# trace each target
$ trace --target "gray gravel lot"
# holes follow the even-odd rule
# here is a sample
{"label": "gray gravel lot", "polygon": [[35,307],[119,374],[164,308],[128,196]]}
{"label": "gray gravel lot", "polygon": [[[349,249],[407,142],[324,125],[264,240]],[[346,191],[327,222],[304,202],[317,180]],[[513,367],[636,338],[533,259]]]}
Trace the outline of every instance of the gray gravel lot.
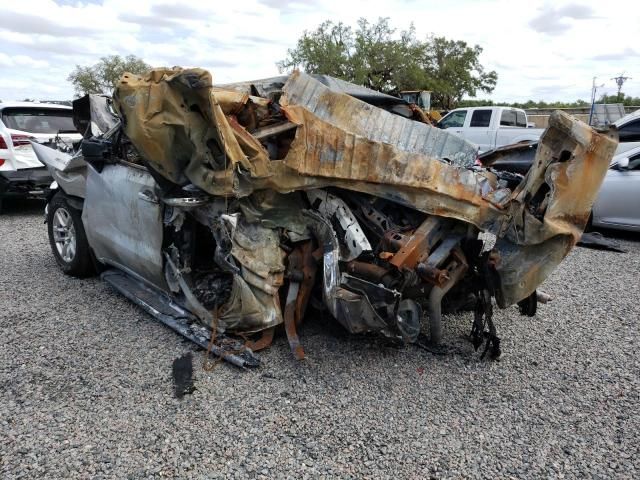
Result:
{"label": "gray gravel lot", "polygon": [[[418,348],[391,349],[370,338],[349,337],[317,320],[304,325],[301,336],[309,359],[296,364],[282,336],[262,356],[264,367],[246,373],[225,364],[208,373],[201,368],[201,353],[96,279],[78,280],[61,275],[50,252],[39,203],[24,206],[10,205],[0,217],[0,476],[4,478],[248,478],[364,477],[369,478],[540,478],[638,478],[640,474],[640,391],[639,319],[640,315],[640,236],[624,235],[621,242],[630,252],[622,254],[576,248],[543,287],[557,297],[532,319],[519,316],[515,307],[496,313],[504,356],[500,362],[482,361],[464,337],[470,329],[470,314],[446,317],[445,340],[453,348],[450,354],[436,356]],[[173,396],[172,360],[193,349],[196,391],[180,401]]]}

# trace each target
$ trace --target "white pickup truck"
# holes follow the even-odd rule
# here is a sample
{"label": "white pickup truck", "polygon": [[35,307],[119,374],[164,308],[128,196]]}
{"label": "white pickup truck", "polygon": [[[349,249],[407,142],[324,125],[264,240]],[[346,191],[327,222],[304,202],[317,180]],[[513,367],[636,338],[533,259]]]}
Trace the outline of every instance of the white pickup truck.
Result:
{"label": "white pickup truck", "polygon": [[471,107],[469,108],[459,108],[451,111],[438,122],[437,126],[444,129],[449,129],[471,142],[478,145],[480,153],[502,146],[527,141],[537,141],[545,129],[528,128],[528,120],[524,110],[508,107]]}

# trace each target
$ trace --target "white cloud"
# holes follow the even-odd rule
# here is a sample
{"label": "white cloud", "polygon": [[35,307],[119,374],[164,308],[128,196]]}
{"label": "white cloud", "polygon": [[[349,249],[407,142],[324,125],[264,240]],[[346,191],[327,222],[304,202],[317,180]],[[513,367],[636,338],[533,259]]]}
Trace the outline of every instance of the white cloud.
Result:
{"label": "white cloud", "polygon": [[[221,83],[278,75],[275,62],[282,59],[305,29],[310,30],[326,19],[353,24],[362,16],[374,21],[379,17],[390,17],[392,25],[402,30],[414,22],[419,37],[434,34],[483,46],[482,63],[499,73],[498,85],[492,97],[496,100],[517,101],[530,99],[569,100],[589,97],[592,76],[597,76],[613,91],[616,87],[609,79],[622,71],[640,80],[640,71],[634,71],[637,62],[640,7],[633,1],[616,3],[615,9],[597,0],[561,1],[531,0],[527,3],[504,0],[443,2],[439,0],[267,0],[237,0],[233,2],[193,2],[189,4],[167,0],[104,0],[100,3],[67,2],[63,5],[50,0],[35,0],[27,2],[4,2],[0,9],[0,65],[4,69],[0,85],[0,98],[49,97],[64,99],[73,96],[73,90],[66,77],[76,64],[94,64],[101,56],[134,54],[157,66],[200,66],[211,70],[215,81]],[[640,82],[628,81],[623,91],[640,97]]]}
{"label": "white cloud", "polygon": [[568,4],[560,7],[546,5],[537,16],[528,23],[535,31],[552,35],[559,35],[573,26],[571,21],[592,19],[596,17],[590,6],[579,4]]}
{"label": "white cloud", "polygon": [[26,55],[18,55],[10,56],[6,54],[0,52],[0,66],[7,67],[16,67],[37,68],[46,68],[50,64],[45,60],[38,60],[30,57]]}

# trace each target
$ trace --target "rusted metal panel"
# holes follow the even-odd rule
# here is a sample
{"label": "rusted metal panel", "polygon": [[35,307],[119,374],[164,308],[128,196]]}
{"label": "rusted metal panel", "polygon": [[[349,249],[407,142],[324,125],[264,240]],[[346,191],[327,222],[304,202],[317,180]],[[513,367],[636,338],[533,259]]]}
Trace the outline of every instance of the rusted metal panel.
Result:
{"label": "rusted metal panel", "polygon": [[[596,132],[585,124],[575,120],[561,112],[554,112],[550,118],[549,128],[542,136],[533,165],[527,175],[508,200],[512,221],[505,225],[504,235],[499,236],[495,249],[499,257],[496,268],[500,278],[500,287],[496,297],[500,306],[507,306],[529,296],[557,266],[579,239],[588,220],[592,206],[605,175],[617,144],[613,136]],[[534,202],[545,203],[542,213]],[[544,198],[535,198],[539,192],[545,193]]]}
{"label": "rusted metal panel", "polygon": [[413,268],[421,261],[427,258],[438,237],[434,238],[433,232],[441,227],[442,220],[435,217],[428,217],[426,221],[419,227],[407,238],[403,235],[403,239],[399,246],[399,250],[389,262],[397,268],[405,267]]}
{"label": "rusted metal panel", "polygon": [[[283,101],[288,118],[299,126],[289,152],[283,162],[270,160],[260,142],[237,123],[233,115],[225,116],[224,110],[233,111],[248,97],[233,92],[228,96],[212,89],[208,73],[198,69],[156,71],[147,78],[132,76],[123,79],[116,93],[115,102],[121,114],[127,118],[125,130],[143,156],[161,174],[175,183],[183,184],[189,181],[213,195],[246,196],[257,190],[270,188],[283,192],[333,185],[358,191],[382,195],[432,214],[447,216],[472,223],[481,228],[494,228],[501,214],[488,195],[495,186],[495,177],[487,172],[474,172],[448,164],[424,152],[434,152],[443,156],[452,151],[457,162],[466,163],[473,156],[468,144],[446,132],[390,114],[341,93],[332,92],[318,82],[302,74],[290,78],[292,87],[298,86],[300,78],[317,87],[303,90],[327,121],[285,97]],[[353,105],[354,111],[336,110],[333,115],[330,105]],[[323,92],[314,98],[308,91]],[[222,107],[215,98],[226,98]],[[370,128],[373,137],[362,136]]]}
{"label": "rusted metal panel", "polygon": [[293,105],[301,107],[315,115],[318,119],[330,123],[338,128],[375,142],[395,145],[401,151],[419,154],[436,159],[446,159],[457,166],[471,166],[477,158],[477,148],[472,144],[461,137],[441,129],[436,128],[420,122],[413,121],[372,106],[346,94],[333,91],[310,76],[300,72],[295,72],[289,78],[283,89],[284,95],[280,102],[284,106]]}
{"label": "rusted metal panel", "polygon": [[[476,172],[449,164],[422,154],[403,151],[392,144],[373,141],[337,127],[331,123],[319,120],[312,113],[300,106],[292,106],[285,109],[289,119],[300,126],[287,156],[284,160],[286,166],[309,179],[309,183],[314,183],[314,177],[326,184],[322,178],[332,179],[329,184],[368,193],[386,195],[390,200],[394,198],[428,213],[460,219],[484,227],[502,215],[501,209],[490,201],[488,195],[495,188],[496,178],[489,172]],[[271,184],[285,186],[288,180],[276,176],[270,179]],[[292,181],[305,188],[303,181],[293,176]],[[337,97],[334,102],[342,101]]]}

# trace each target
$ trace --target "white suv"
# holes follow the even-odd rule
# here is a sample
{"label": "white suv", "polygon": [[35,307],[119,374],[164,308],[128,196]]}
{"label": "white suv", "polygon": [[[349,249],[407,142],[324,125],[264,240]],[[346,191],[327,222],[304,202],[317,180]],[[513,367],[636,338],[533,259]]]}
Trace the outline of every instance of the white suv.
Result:
{"label": "white suv", "polygon": [[30,142],[49,143],[58,137],[59,141],[71,144],[82,139],[74,126],[71,106],[31,102],[0,102],[0,210],[5,197],[44,197],[53,179],[46,168],[37,159]]}

